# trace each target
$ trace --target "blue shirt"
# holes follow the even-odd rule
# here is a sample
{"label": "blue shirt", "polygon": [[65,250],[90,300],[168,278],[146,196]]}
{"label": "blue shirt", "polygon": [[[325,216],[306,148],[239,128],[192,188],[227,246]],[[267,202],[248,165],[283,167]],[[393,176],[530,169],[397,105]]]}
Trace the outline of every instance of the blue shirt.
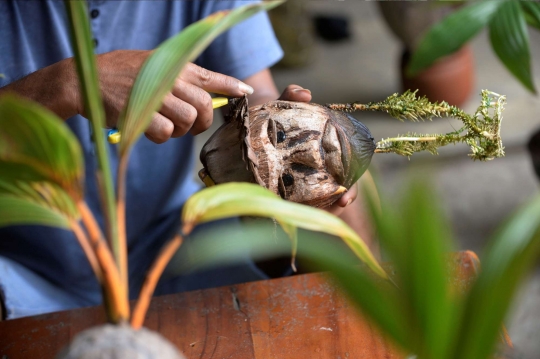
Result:
{"label": "blue shirt", "polygon": [[[143,136],[132,151],[127,174],[127,228],[129,255],[131,296],[136,295],[146,270],[164,242],[169,238],[178,226],[179,212],[185,200],[200,187],[193,179],[193,136],[187,135],[159,145],[152,143]],[[9,298],[23,298],[37,295],[24,287],[23,279],[32,276],[43,279],[56,290],[66,293],[81,305],[95,304],[100,296],[96,281],[76,240],[69,231],[37,226],[18,226],[0,229],[0,289],[3,293],[11,317],[19,315],[16,309],[11,310]],[[104,53],[119,49],[150,50],[188,25],[216,11],[244,5],[247,1],[110,1],[97,0],[88,2],[96,53]],[[13,1],[0,1],[0,74],[0,88],[32,72],[72,56],[67,18],[62,1]],[[283,54],[274,36],[266,14],[260,13],[234,27],[214,41],[196,61],[201,67],[242,79],[273,65]],[[103,228],[103,219],[94,174],[97,162],[93,152],[89,122],[79,115],[67,120],[69,126],[79,139],[83,150],[86,169],[85,200]],[[116,173],[117,162],[116,149],[112,145],[109,150],[112,169]],[[35,314],[33,310],[23,311],[22,315]],[[27,279],[34,284],[36,279]],[[30,274],[22,275],[27,269]]]}

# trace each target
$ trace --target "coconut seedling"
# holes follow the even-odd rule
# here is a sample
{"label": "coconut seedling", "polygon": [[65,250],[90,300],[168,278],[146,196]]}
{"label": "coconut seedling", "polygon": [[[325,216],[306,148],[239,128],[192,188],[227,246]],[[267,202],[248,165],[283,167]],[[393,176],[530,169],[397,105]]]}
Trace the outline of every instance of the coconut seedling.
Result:
{"label": "coconut seedling", "polygon": [[[402,94],[393,94],[382,102],[363,104],[358,103],[321,105],[283,101],[275,101],[249,108],[247,98],[232,100],[231,108],[225,124],[220,127],[206,143],[201,151],[200,158],[204,167],[198,175],[207,186],[229,182],[241,181],[256,183],[288,200],[317,207],[325,207],[335,202],[354,184],[367,169],[374,153],[394,153],[410,157],[415,152],[428,151],[436,155],[438,147],[463,142],[471,146],[471,159],[484,161],[505,155],[500,135],[502,113],[506,97],[484,89],[481,94],[481,103],[474,115],[467,114],[462,110],[445,102],[431,103],[426,97],[417,97],[415,93],[408,91]],[[463,127],[453,132],[445,134],[425,134],[409,133],[375,142],[368,128],[358,120],[350,115],[351,111],[383,111],[400,120],[418,121],[447,116],[455,117],[463,122]]]}
{"label": "coconut seedling", "polygon": [[386,274],[360,238],[340,219],[321,210],[285,201],[262,187],[250,184],[231,184],[202,191],[192,197],[183,208],[183,225],[175,236],[166,243],[151,267],[136,269],[148,273],[134,307],[130,308],[129,296],[125,218],[125,179],[130,150],[150,123],[153,113],[158,110],[165,95],[172,87],[183,66],[194,59],[219,34],[235,24],[260,11],[269,9],[284,2],[280,0],[247,5],[228,12],[219,12],[188,27],[184,31],[160,45],[147,60],[140,71],[118,124],[122,135],[119,145],[119,163],[117,177],[117,194],[114,189],[105,139],[102,130],[105,126],[105,116],[100,94],[96,64],[86,5],[80,1],[65,1],[72,34],[73,49],[85,111],[93,128],[96,157],[98,161],[97,175],[105,222],[104,232],[87,205],[84,196],[84,167],[82,151],[78,140],[60,118],[40,105],[11,94],[0,97],[0,226],[28,224],[52,226],[71,230],[81,246],[102,289],[104,307],[110,324],[91,329],[78,335],[58,358],[136,358],[179,358],[182,354],[156,334],[141,328],[153,293],[161,273],[186,236],[200,223],[234,216],[249,215],[275,218],[292,240],[294,254],[296,246],[296,228],[300,227],[328,233],[342,238],[355,254],[380,276],[386,278]]}

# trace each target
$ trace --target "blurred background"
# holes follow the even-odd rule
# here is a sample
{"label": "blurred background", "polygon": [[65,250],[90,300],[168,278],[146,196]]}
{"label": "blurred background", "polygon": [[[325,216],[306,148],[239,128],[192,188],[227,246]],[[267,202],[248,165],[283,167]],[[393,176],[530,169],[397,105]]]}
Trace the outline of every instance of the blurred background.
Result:
{"label": "blurred background", "polygon": [[[538,183],[527,148],[528,139],[539,129],[540,97],[531,93],[510,74],[494,53],[490,45],[486,30],[472,40],[468,49],[472,67],[473,81],[467,85],[470,89],[458,90],[444,78],[440,87],[449,87],[452,94],[460,93],[464,99],[457,98],[465,112],[474,113],[480,102],[480,90],[487,89],[508,96],[501,133],[507,157],[488,162],[473,162],[467,155],[471,149],[464,144],[442,148],[438,156],[423,153],[407,158],[392,154],[374,154],[370,169],[378,180],[379,189],[384,197],[398,198],[403,183],[412,176],[420,176],[430,179],[438,190],[440,202],[448,217],[458,249],[470,249],[480,254],[497,227],[523,203],[538,193]],[[408,14],[407,9],[385,10],[386,22],[378,2],[362,1],[293,1],[289,1],[289,9],[278,8],[273,15],[273,23],[286,54],[284,61],[271,70],[280,91],[290,84],[297,84],[312,90],[313,102],[320,103],[368,102],[381,100],[394,93],[402,91],[400,69],[404,48],[414,43],[415,31],[421,31],[422,21],[414,11]],[[511,336],[522,358],[538,358],[540,354],[540,272],[538,268],[524,285],[508,322]],[[353,115],[368,126],[376,140],[412,131],[424,133],[445,133],[460,128],[458,121],[444,118],[425,123],[402,123],[385,114],[371,113],[357,113]],[[529,30],[534,83],[540,86],[540,31]],[[421,28],[413,28],[409,37],[404,29],[391,22],[409,19]],[[222,122],[214,121],[214,128],[197,137],[199,148]],[[400,2],[387,2],[381,6],[398,7]]]}

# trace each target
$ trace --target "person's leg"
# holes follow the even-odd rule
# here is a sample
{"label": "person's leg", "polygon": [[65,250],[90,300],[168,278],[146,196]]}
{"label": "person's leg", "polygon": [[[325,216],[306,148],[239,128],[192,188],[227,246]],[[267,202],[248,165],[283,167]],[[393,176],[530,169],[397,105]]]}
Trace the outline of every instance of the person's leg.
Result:
{"label": "person's leg", "polygon": [[91,303],[81,299],[55,286],[33,272],[16,262],[1,256],[0,257],[0,298],[5,310],[3,314],[5,319],[13,319],[52,312],[65,310],[77,307],[95,305],[100,303]]}

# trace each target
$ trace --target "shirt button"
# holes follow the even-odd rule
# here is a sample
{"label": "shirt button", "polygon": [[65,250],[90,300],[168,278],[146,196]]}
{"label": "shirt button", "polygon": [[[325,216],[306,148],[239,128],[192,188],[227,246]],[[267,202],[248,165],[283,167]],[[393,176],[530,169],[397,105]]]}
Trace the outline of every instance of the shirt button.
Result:
{"label": "shirt button", "polygon": [[94,37],[93,42],[94,47],[97,47],[99,43],[97,39],[95,39]]}
{"label": "shirt button", "polygon": [[95,9],[91,11],[90,15],[92,19],[94,19],[98,17],[100,13],[99,10]]}

